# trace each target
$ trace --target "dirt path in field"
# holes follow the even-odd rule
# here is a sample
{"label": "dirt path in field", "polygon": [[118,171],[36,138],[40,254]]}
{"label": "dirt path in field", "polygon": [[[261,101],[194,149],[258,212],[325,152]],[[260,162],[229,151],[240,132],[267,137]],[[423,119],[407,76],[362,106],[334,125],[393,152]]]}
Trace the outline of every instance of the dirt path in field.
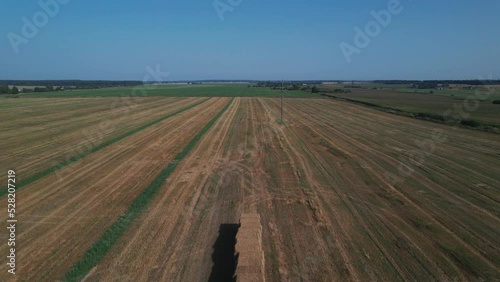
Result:
{"label": "dirt path in field", "polygon": [[[271,107],[266,99],[260,99],[261,108],[267,116],[268,126],[263,128],[262,132],[268,142],[264,143],[264,150],[269,152],[261,165],[268,176],[277,175],[281,176],[270,183],[270,204],[261,206],[260,213],[264,215],[264,223],[268,219],[267,225],[263,223],[269,230],[270,236],[265,236],[268,230],[264,229],[264,250],[266,254],[266,272],[268,280],[293,280],[320,281],[327,278],[337,280],[356,279],[356,273],[352,269],[350,254],[342,241],[338,240],[336,233],[343,231],[340,227],[334,230],[328,224],[325,211],[321,209],[317,192],[324,188],[315,184],[314,178],[308,178],[305,167],[306,162],[299,157],[304,154],[298,151],[297,143],[291,142],[286,130],[286,126],[277,123],[277,113]],[[334,211],[335,217],[334,219],[344,221],[345,217],[338,211]],[[279,253],[275,268],[271,262],[275,252]],[[313,250],[312,246],[316,246]]]}
{"label": "dirt path in field", "polygon": [[[201,105],[163,121],[99,151],[77,162],[73,165],[61,169],[58,175],[52,174],[18,191],[18,205],[22,207],[17,212],[19,223],[17,239],[24,242],[17,254],[20,258],[18,267],[23,270],[19,277],[26,280],[38,279],[43,280],[52,280],[56,277],[62,277],[101,234],[127,208],[130,203],[158,173],[228,101],[228,99],[213,99]],[[7,273],[3,264],[0,271]],[[3,245],[0,249],[7,252]]]}

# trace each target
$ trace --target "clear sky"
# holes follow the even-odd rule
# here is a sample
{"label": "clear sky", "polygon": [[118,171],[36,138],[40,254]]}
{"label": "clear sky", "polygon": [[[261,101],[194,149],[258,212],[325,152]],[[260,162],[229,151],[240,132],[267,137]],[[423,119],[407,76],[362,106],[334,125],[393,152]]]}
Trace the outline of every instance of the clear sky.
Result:
{"label": "clear sky", "polygon": [[[373,18],[370,11],[388,10],[388,3],[396,0],[273,0],[240,0],[217,0],[221,9],[233,2],[232,11],[224,11],[222,19],[214,6],[214,0],[143,0],[139,1],[65,0],[68,4],[58,4],[58,11],[49,16],[37,1],[3,0],[0,4],[0,79],[143,79],[146,66],[160,65],[162,71],[169,72],[171,80],[209,79],[332,79],[473,79],[491,74],[496,79],[500,78],[500,1],[496,0],[400,0],[401,12],[393,15],[391,21],[372,38],[368,46],[356,47],[354,40],[356,27],[363,29]],[[352,57],[349,64],[340,47],[341,41],[359,49]],[[34,33],[26,27],[23,36],[24,17],[39,30]],[[57,0],[41,0],[48,3]],[[47,15],[45,24],[43,14]]]}

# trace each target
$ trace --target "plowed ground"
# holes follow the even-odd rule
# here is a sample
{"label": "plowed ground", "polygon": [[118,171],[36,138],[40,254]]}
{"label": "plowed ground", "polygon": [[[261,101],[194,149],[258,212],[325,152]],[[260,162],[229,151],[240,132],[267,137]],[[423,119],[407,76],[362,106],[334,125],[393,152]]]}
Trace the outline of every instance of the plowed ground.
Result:
{"label": "plowed ground", "polygon": [[[214,247],[222,224],[238,224],[241,213],[259,213],[262,226],[262,242],[266,281],[299,281],[492,280],[500,279],[500,139],[498,135],[461,129],[393,115],[342,102],[323,99],[286,99],[284,123],[279,120],[279,100],[263,98],[236,98],[180,163],[139,217],[135,219],[106,255],[85,277],[86,281],[206,281],[214,274]],[[50,281],[61,279],[158,173],[230,99],[212,98],[204,103],[139,132],[88,156],[58,173],[64,176],[59,182],[55,173],[30,184],[18,192],[19,248],[18,281]],[[6,264],[0,266],[0,281],[7,277]],[[440,142],[429,143],[436,132],[440,132]],[[7,244],[1,244],[0,254],[7,254]],[[158,107],[158,99],[143,101]],[[2,232],[2,241],[6,241],[6,234]]]}

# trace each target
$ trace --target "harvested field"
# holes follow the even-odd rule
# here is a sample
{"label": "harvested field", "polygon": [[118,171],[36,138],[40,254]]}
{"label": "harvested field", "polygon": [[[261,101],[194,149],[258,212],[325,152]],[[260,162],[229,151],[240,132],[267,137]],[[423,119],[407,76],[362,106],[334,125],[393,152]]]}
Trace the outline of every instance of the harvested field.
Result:
{"label": "harvested field", "polygon": [[[460,95],[450,96],[454,94],[439,94],[398,92],[390,90],[376,90],[352,89],[350,93],[339,93],[329,94],[337,97],[367,103],[405,112],[412,114],[426,114],[441,117],[449,110],[461,107],[469,110],[465,110],[464,119],[469,119],[490,126],[500,127],[499,110],[497,105],[492,104],[492,100],[500,97],[498,93],[494,90],[486,89],[478,90],[477,95],[474,90],[470,90]],[[478,104],[474,106],[474,110],[470,110],[470,107],[465,107],[465,105],[473,102]],[[447,93],[454,91],[445,91]]]}
{"label": "harvested field", "polygon": [[[58,173],[53,173],[42,179],[28,185],[17,192],[18,205],[23,207],[17,211],[20,232],[16,235],[19,241],[24,241],[23,248],[19,249],[18,256],[23,257],[18,266],[25,273],[28,280],[62,277],[81,255],[124,210],[146,185],[163,167],[203,126],[226,103],[228,99],[212,100],[150,127],[88,156],[78,161],[72,166],[63,167]],[[7,244],[1,248],[6,251]],[[2,271],[7,266],[1,265]]]}
{"label": "harvested field", "polygon": [[[285,101],[284,124],[279,121],[279,99],[264,98],[210,98],[171,99],[167,98],[146,98],[139,103],[145,107],[130,110],[131,118],[121,120],[124,132],[198,102],[202,103],[132,134],[25,186],[17,192],[19,229],[18,281],[52,281],[63,278],[119,219],[173,159],[176,165],[148,203],[116,238],[90,271],[84,271],[85,281],[208,281],[218,275],[237,275],[247,261],[234,265],[233,273],[219,273],[220,254],[239,250],[238,238],[245,238],[245,214],[259,214],[262,244],[241,258],[262,256],[264,281],[295,281],[494,280],[500,278],[500,135],[457,128],[389,114],[349,103],[327,99],[289,99]],[[77,111],[76,101],[89,104],[89,111],[73,117],[69,112],[50,112],[49,99],[33,99],[44,108],[39,114],[47,120],[39,124],[59,131],[65,143],[78,142],[78,134],[67,119],[90,126],[106,116],[106,110],[99,101],[67,98],[53,101]],[[10,139],[2,139],[2,146],[20,150],[39,144],[38,170],[44,169],[44,159],[58,158],[65,155],[33,130],[35,140],[18,138],[16,134],[30,136],[29,131],[14,132],[15,123],[1,125],[10,130]],[[8,166],[17,169],[19,177],[32,173],[29,161],[5,158]],[[14,99],[9,107],[30,110],[30,103],[23,99]],[[20,121],[37,123],[38,119],[18,115]],[[6,280],[6,267],[4,263],[0,268],[0,280]],[[25,142],[20,149],[14,145],[16,139]],[[7,253],[7,244],[1,244],[0,253]],[[2,116],[7,119],[15,114],[15,110]],[[180,152],[187,152],[181,159],[175,158]]]}
{"label": "harvested field", "polygon": [[[206,99],[143,99],[107,99],[31,99],[6,103],[2,104],[3,109],[1,117],[5,120],[0,127],[3,133],[2,142],[1,168],[6,171],[9,165],[15,165],[17,171],[21,176],[17,181],[22,181],[45,170],[52,171],[51,167],[57,167],[61,162],[78,160],[80,155],[143,125],[162,117],[201,102]],[[5,182],[5,175],[1,175],[0,180]]]}

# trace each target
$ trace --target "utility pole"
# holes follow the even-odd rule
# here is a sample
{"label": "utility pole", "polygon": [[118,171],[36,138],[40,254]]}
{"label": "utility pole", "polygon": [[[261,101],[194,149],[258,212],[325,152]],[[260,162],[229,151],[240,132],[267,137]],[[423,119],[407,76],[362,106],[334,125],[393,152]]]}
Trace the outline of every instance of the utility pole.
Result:
{"label": "utility pole", "polygon": [[283,123],[283,81],[282,79],[281,88],[281,123]]}

